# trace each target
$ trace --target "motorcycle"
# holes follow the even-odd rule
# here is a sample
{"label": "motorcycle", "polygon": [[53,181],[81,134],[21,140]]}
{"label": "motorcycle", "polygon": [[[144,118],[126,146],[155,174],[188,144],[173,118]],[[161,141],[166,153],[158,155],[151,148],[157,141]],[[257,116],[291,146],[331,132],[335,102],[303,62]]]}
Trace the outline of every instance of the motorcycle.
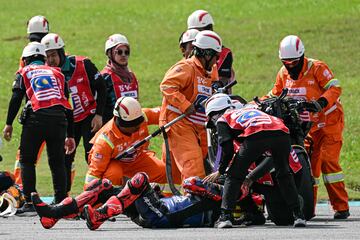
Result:
{"label": "motorcycle", "polygon": [[[304,100],[286,97],[288,89],[284,89],[281,95],[278,97],[261,100],[257,97],[254,98],[254,103],[252,107],[259,109],[264,112],[282,119],[290,132],[291,144],[293,149],[292,160],[289,161],[290,167],[298,161],[301,163],[301,170],[294,172],[296,168],[292,168],[294,175],[295,181],[306,220],[311,219],[314,215],[314,207],[313,190],[314,180],[311,171],[309,156],[304,146],[304,141],[311,127],[311,122],[302,121],[300,116],[302,112],[310,110]],[[288,225],[293,221],[292,214],[289,209],[283,208],[287,205],[285,201],[281,196],[275,180],[275,172],[273,169],[273,161],[270,153],[265,153],[261,158],[256,160],[254,165],[250,166],[249,173],[254,181],[252,188],[254,193],[264,194],[265,202],[270,219],[277,225]],[[217,162],[214,160],[220,158],[214,156],[222,154],[218,149],[216,129],[214,126],[208,125],[208,141],[209,145],[208,162],[208,166],[217,168]],[[244,103],[243,99],[233,95],[229,95],[234,101],[234,103],[239,102],[239,98]],[[239,147],[238,144],[234,144],[235,147]],[[257,168],[261,164],[261,168]]]}

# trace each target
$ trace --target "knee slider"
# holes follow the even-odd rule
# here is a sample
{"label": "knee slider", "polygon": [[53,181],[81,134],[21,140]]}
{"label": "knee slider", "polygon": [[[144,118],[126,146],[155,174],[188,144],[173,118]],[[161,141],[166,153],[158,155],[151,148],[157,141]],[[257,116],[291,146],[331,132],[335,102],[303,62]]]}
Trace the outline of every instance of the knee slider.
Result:
{"label": "knee slider", "polygon": [[148,176],[146,173],[142,172],[141,172],[136,174],[127,182],[127,184],[132,194],[140,194],[148,185],[149,187]]}
{"label": "knee slider", "polygon": [[185,179],[182,185],[182,186],[186,192],[191,194],[200,196],[211,199],[216,201],[220,201],[222,198],[222,188],[220,185],[213,183],[208,183],[204,184],[201,178],[197,177],[190,177],[186,179]]}

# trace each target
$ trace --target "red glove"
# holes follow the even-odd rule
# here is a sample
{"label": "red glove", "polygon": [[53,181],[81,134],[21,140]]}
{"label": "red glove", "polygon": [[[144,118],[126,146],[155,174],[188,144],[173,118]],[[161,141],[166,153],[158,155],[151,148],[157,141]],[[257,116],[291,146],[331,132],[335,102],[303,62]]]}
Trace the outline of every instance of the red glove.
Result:
{"label": "red glove", "polygon": [[241,200],[246,197],[249,193],[250,191],[250,187],[251,187],[253,182],[250,178],[246,177],[242,185],[241,184],[241,188],[242,196],[241,194],[240,200]]}

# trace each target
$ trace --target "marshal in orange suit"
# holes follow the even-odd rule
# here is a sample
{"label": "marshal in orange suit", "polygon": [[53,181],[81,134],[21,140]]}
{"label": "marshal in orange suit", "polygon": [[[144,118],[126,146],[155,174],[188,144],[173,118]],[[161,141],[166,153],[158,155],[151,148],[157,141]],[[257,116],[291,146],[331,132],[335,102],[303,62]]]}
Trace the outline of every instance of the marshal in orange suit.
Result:
{"label": "marshal in orange suit", "polygon": [[[205,177],[205,173],[203,161],[207,153],[207,148],[205,124],[206,118],[204,108],[196,108],[197,105],[211,96],[212,92],[212,84],[218,77],[215,63],[222,48],[221,38],[214,32],[210,31],[202,31],[196,35],[193,45],[193,56],[187,59],[183,59],[170,68],[165,75],[163,80],[159,86],[163,96],[160,118],[160,125],[163,125],[184,113],[188,114],[185,118],[171,126],[168,130],[169,147],[171,152],[173,180],[175,184],[181,184],[181,180],[193,176]],[[163,160],[165,159],[164,155],[165,151],[163,149]]]}
{"label": "marshal in orange suit", "polygon": [[335,211],[334,219],[345,219],[349,216],[348,195],[345,188],[343,171],[339,163],[340,152],[343,142],[344,115],[343,108],[340,102],[341,87],[338,79],[334,78],[333,73],[325,63],[321,61],[304,57],[305,48],[299,37],[293,35],[289,35],[280,42],[279,56],[283,64],[277,75],[276,82],[273,88],[268,95],[271,96],[279,96],[283,88],[289,88],[288,95],[296,98],[300,98],[304,99],[312,104],[315,112],[303,116],[306,120],[314,122],[309,134],[314,143],[313,150],[311,157],[311,166],[316,183],[314,190],[316,202],[317,191],[321,173],[333,208]]}
{"label": "marshal in orange suit", "polygon": [[92,140],[93,146],[89,154],[89,168],[86,175],[85,184],[87,184],[94,179],[107,178],[116,186],[122,185],[123,176],[130,178],[138,172],[142,171],[147,173],[151,182],[166,183],[166,176],[164,163],[156,157],[154,152],[148,149],[149,143],[144,144],[133,152],[130,156],[117,160],[115,158],[134,144],[143,139],[149,135],[148,125],[157,125],[159,117],[160,108],[146,109],[142,109],[138,101],[130,97],[121,97],[116,102],[114,110],[114,117],[98,131]]}

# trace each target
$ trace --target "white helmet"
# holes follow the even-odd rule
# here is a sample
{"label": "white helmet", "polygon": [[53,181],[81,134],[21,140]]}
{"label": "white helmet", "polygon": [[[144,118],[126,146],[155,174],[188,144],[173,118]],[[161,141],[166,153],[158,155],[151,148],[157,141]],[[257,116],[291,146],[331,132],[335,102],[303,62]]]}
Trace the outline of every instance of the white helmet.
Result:
{"label": "white helmet", "polygon": [[195,39],[192,44],[197,47],[201,49],[212,49],[217,52],[221,52],[222,48],[222,41],[219,35],[216,33],[212,31],[209,30],[205,30],[200,32],[196,35]]}
{"label": "white helmet", "polygon": [[27,44],[23,50],[22,54],[22,58],[27,57],[29,57],[35,55],[42,55],[46,57],[45,48],[46,47],[42,44],[37,42],[31,42]]}
{"label": "white helmet", "polygon": [[215,94],[208,99],[205,105],[205,110],[206,116],[208,116],[213,112],[215,112],[223,110],[231,107],[233,108],[232,100],[231,99],[227,94],[222,93],[219,93]]}
{"label": "white helmet", "polygon": [[180,44],[181,44],[194,41],[196,36],[199,32],[199,30],[195,29],[190,29],[186,31],[185,31],[182,36],[180,40]]}
{"label": "white helmet", "polygon": [[35,16],[31,18],[28,22],[27,27],[27,32],[28,34],[35,33],[48,33],[49,31],[49,24],[47,20],[44,16],[42,16],[38,15],[40,16]]}
{"label": "white helmet", "polygon": [[107,53],[107,51],[115,46],[119,45],[120,44],[128,45],[129,47],[129,43],[127,39],[124,35],[120,34],[114,34],[110,36],[109,37],[105,44],[105,53]]}
{"label": "white helmet", "polygon": [[53,50],[56,49],[60,49],[64,47],[65,45],[63,40],[58,34],[52,33],[50,33],[43,37],[43,38],[41,41],[41,45],[42,43],[45,47],[45,51]]}
{"label": "white helmet", "polygon": [[5,193],[1,195],[0,200],[0,217],[9,217],[15,215],[15,214],[17,210],[17,203],[14,197],[7,193]]}
{"label": "white helmet", "polygon": [[113,112],[114,116],[118,117],[121,125],[125,127],[134,126],[139,124],[144,121],[144,118],[141,106],[139,102],[135,99],[131,97],[121,97],[119,98],[118,98],[115,104],[114,110]]}
{"label": "white helmet", "polygon": [[194,12],[189,16],[187,21],[188,29],[197,28],[202,28],[207,26],[211,24],[214,25],[214,23],[213,19],[209,13],[207,11],[203,10],[197,10]]}
{"label": "white helmet", "polygon": [[279,52],[279,58],[282,59],[292,59],[301,57],[304,54],[305,50],[304,46],[301,40],[298,36],[292,35],[288,35],[290,36],[286,36],[280,43]]}

